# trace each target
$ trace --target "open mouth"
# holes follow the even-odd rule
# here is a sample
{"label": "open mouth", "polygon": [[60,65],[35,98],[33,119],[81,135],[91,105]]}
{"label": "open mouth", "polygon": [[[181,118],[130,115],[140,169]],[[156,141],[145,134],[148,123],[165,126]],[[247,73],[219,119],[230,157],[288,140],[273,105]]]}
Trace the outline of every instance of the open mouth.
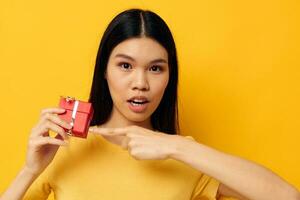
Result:
{"label": "open mouth", "polygon": [[150,101],[145,100],[147,101],[140,101],[132,100],[128,100],[129,103],[134,106],[141,106],[149,102]]}

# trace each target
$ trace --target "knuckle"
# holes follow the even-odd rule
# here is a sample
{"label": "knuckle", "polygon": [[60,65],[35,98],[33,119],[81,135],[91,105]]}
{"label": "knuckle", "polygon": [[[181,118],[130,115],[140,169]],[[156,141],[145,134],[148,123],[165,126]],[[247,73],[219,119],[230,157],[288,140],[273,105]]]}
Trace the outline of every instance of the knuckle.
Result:
{"label": "knuckle", "polygon": [[29,135],[28,142],[31,142],[29,141],[34,140],[35,136],[33,135]]}
{"label": "knuckle", "polygon": [[136,143],[132,140],[128,142],[128,146],[134,146],[135,144]]}
{"label": "knuckle", "polygon": [[136,149],[131,149],[130,154],[133,156],[137,156],[137,151],[134,150]]}
{"label": "knuckle", "polygon": [[59,131],[63,134],[65,135],[66,133],[64,129],[63,128],[59,128]]}
{"label": "knuckle", "polygon": [[44,122],[44,126],[49,127],[50,127],[50,121],[47,120]]}
{"label": "knuckle", "polygon": [[45,108],[40,111],[40,116],[43,116],[49,114],[48,109],[49,108]]}
{"label": "knuckle", "polygon": [[46,115],[41,115],[40,118],[40,122],[39,120],[40,123],[44,121],[46,119],[45,116]]}
{"label": "knuckle", "polygon": [[68,122],[67,121],[63,119],[58,116],[54,116],[56,117],[59,124],[63,126],[68,126]]}
{"label": "knuckle", "polygon": [[51,126],[51,122],[47,120],[43,122],[42,126],[45,128],[49,129]]}
{"label": "knuckle", "polygon": [[132,133],[127,133],[127,135],[125,135],[129,138],[133,138],[134,134]]}
{"label": "knuckle", "polygon": [[140,160],[140,159],[137,152],[133,150],[131,152],[132,158],[133,156],[136,160]]}
{"label": "knuckle", "polygon": [[68,122],[65,120],[58,117],[60,122],[64,125],[68,125]]}
{"label": "knuckle", "polygon": [[48,120],[51,116],[51,114],[47,112],[46,114],[45,112],[45,116]]}
{"label": "knuckle", "polygon": [[32,137],[30,137],[28,143],[29,146],[35,146],[36,144],[36,140]]}

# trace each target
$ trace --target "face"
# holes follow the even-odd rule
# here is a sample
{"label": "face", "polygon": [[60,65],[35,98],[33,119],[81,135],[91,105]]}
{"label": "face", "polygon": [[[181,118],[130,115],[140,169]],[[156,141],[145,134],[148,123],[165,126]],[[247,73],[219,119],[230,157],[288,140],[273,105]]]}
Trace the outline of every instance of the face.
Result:
{"label": "face", "polygon": [[140,38],[132,38],[124,41],[117,45],[112,51],[108,61],[107,70],[105,76],[107,80],[109,89],[113,102],[113,113],[121,116],[132,122],[142,122],[150,118],[151,114],[156,110],[162,98],[169,79],[169,74],[168,55],[166,49],[154,40],[146,37]]}

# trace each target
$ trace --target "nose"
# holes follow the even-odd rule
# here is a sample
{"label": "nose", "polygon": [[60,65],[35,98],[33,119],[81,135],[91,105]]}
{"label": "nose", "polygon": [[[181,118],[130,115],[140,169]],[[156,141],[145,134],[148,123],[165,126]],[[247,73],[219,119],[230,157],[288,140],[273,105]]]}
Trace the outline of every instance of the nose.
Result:
{"label": "nose", "polygon": [[132,89],[135,90],[137,90],[135,89],[145,91],[149,90],[149,86],[148,79],[146,73],[142,70],[136,70],[134,74],[133,72],[133,76],[134,76],[132,80]]}

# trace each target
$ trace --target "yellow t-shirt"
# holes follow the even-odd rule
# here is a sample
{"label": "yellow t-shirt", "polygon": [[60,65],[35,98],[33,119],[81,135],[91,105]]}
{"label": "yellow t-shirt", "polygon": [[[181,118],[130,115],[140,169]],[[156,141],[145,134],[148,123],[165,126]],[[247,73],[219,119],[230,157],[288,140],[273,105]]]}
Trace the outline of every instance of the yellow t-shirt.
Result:
{"label": "yellow t-shirt", "polygon": [[60,147],[54,159],[41,175],[36,179],[27,191],[23,199],[26,200],[42,200],[47,198],[52,191],[56,200],[113,200],[115,199],[130,200],[134,199],[145,200],[215,200],[218,187],[220,183],[215,179],[204,174],[182,162],[173,159],[159,160],[137,160],[132,157],[129,152],[123,149],[119,146],[106,140],[101,136],[89,133],[87,139],[83,139],[74,137],[70,137],[70,143],[68,147]]}

